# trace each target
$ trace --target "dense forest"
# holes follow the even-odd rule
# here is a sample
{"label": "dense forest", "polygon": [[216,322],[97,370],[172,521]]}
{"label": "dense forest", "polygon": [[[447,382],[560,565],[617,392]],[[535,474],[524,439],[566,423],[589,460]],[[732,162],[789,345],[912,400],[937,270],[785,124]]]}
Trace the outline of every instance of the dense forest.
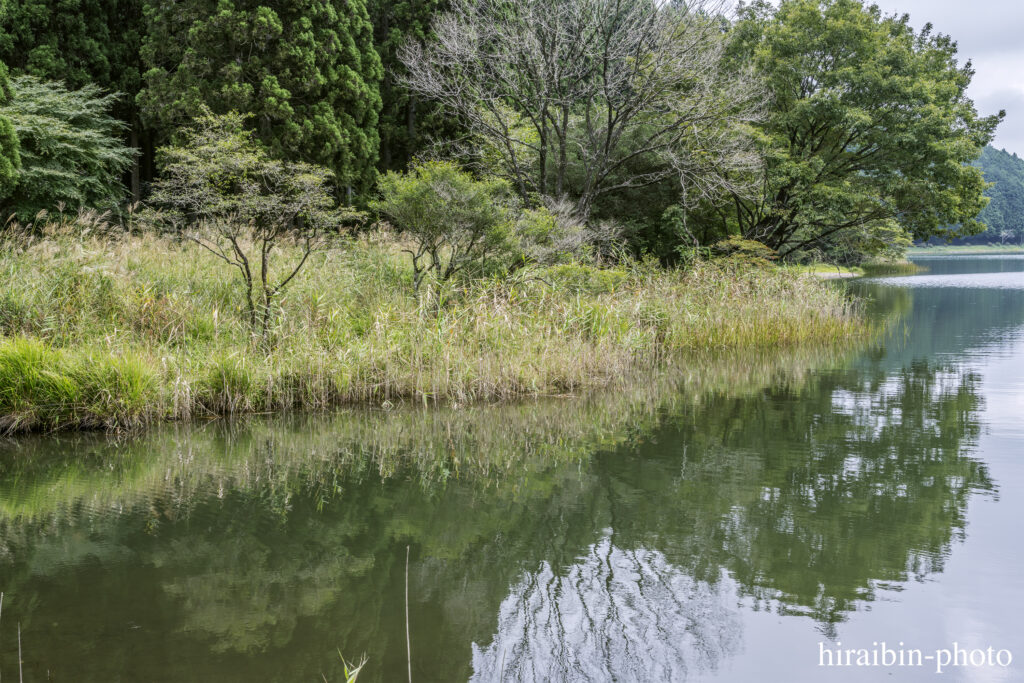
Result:
{"label": "dense forest", "polygon": [[6,0],[0,10],[0,388],[0,429],[135,425],[148,419],[369,401],[463,401],[556,393],[610,381],[680,350],[836,343],[867,332],[848,295],[802,276],[792,265],[820,261],[849,264],[900,258],[911,241],[979,233],[985,181],[975,162],[1005,114],[980,114],[966,93],[974,73],[951,38],[857,0],[762,0],[737,6],[723,0],[402,0]]}
{"label": "dense forest", "polygon": [[955,243],[968,244],[1024,244],[1024,161],[1014,153],[987,145],[975,165],[982,170],[985,180],[993,185],[984,191],[990,202],[979,215],[979,220],[986,227],[982,232],[957,239]]}
{"label": "dense forest", "polygon": [[[375,198],[380,171],[405,171],[415,159],[451,160],[478,177],[498,177],[524,205],[536,207],[564,199],[583,221],[611,221],[628,250],[674,262],[684,250],[735,235],[761,242],[786,258],[854,261],[897,253],[909,238],[960,235],[979,231],[981,178],[968,164],[990,138],[1000,116],[979,117],[965,92],[973,71],[957,61],[955,42],[855,0],[790,0],[777,8],[760,0],[733,11],[721,1],[641,3],[625,8],[603,0],[517,1],[510,4],[461,0],[188,0],[172,3],[149,0],[8,0],[0,11],[0,61],[3,65],[0,183],[4,213],[26,223],[40,212],[119,209],[149,197],[163,165],[158,149],[182,143],[186,128],[205,112],[242,115],[244,125],[270,157],[317,165],[329,170],[332,195],[363,209]],[[1004,204],[1009,187],[992,190],[995,203],[983,214],[990,231],[1006,232]],[[982,164],[994,179],[995,156],[987,151]]]}

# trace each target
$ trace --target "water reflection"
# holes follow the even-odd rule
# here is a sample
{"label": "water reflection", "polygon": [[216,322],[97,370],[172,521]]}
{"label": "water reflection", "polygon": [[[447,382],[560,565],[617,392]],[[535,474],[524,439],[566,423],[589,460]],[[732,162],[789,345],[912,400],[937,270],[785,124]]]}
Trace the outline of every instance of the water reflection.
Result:
{"label": "water reflection", "polygon": [[[22,622],[28,672],[61,680],[296,680],[341,679],[336,647],[352,657],[366,651],[372,663],[360,681],[396,681],[405,677],[404,546],[412,546],[411,611],[415,680],[540,680],[678,680],[711,671],[742,648],[744,608],[810,616],[828,632],[883,588],[936,573],[963,530],[969,492],[995,490],[987,468],[970,453],[980,431],[978,377],[957,365],[921,361],[893,371],[878,354],[807,373],[826,359],[742,360],[696,387],[696,362],[652,382],[585,400],[425,413],[367,414],[198,429],[167,428],[137,440],[114,442],[96,437],[22,439],[5,447],[0,486],[0,583],[7,594],[2,623]],[[13,660],[13,641],[0,632],[0,674]]]}
{"label": "water reflection", "polygon": [[473,646],[473,681],[684,681],[688,673],[715,669],[720,661],[737,650],[741,637],[741,620],[734,599],[734,584],[726,577],[714,582],[698,581],[670,562],[662,553],[643,549],[626,550],[613,545],[610,530],[563,572],[546,563],[513,586],[499,609],[497,632],[490,647]]}

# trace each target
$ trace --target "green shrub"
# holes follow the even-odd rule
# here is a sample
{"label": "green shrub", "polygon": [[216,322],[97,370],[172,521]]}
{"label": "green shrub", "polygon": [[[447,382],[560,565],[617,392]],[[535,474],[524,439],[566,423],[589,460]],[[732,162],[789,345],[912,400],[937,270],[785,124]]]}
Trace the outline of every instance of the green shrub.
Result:
{"label": "green shrub", "polygon": [[415,164],[407,173],[389,172],[379,179],[381,198],[371,203],[371,207],[385,217],[412,244],[406,251],[411,257],[414,286],[418,290],[425,277],[433,273],[442,283],[465,269],[480,265],[489,257],[506,258],[511,249],[511,227],[506,199],[510,190],[505,182],[494,178],[477,180],[451,162],[423,162]]}
{"label": "green shrub", "polygon": [[545,265],[567,262],[611,254],[619,246],[623,232],[617,223],[605,220],[595,220],[588,224],[579,217],[568,202],[560,201],[549,205],[521,211],[514,225],[514,236],[517,248],[514,266],[530,263]]}

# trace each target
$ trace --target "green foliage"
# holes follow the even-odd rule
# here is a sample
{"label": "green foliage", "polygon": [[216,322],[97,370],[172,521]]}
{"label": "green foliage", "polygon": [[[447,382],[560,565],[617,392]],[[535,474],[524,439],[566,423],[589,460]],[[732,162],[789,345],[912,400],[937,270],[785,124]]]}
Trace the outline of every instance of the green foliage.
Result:
{"label": "green foliage", "polygon": [[990,146],[986,146],[975,164],[982,172],[985,179],[990,185],[985,191],[985,195],[991,199],[978,218],[985,226],[985,230],[977,234],[968,236],[957,242],[966,243],[1024,243],[1024,160],[1004,150],[998,150]]}
{"label": "green foliage", "polygon": [[576,261],[592,260],[601,256],[616,256],[621,249],[622,230],[615,221],[593,219],[588,223],[581,219],[568,201],[549,202],[550,206],[544,206],[526,209],[520,212],[513,225],[513,240],[515,247],[512,253],[511,268],[516,268],[526,264],[548,265]]}
{"label": "green foliage", "polygon": [[[163,177],[154,183],[151,204],[169,211],[156,217],[167,221],[212,254],[237,269],[243,283],[252,331],[265,339],[271,321],[273,300],[303,268],[311,253],[326,246],[330,238],[338,233],[344,222],[359,215],[347,209],[337,209],[330,190],[332,175],[327,169],[300,162],[289,162],[272,159],[244,127],[244,117],[236,113],[217,116],[206,110],[191,127],[181,131],[182,146],[161,149]],[[300,255],[296,261],[281,267],[273,253],[280,242],[292,239],[300,244]],[[274,264],[282,268],[280,273],[272,272]]]}
{"label": "green foliage", "polygon": [[405,251],[410,255],[417,289],[427,275],[434,273],[443,282],[467,267],[482,263],[488,256],[505,255],[509,251],[511,232],[508,209],[505,203],[509,188],[502,180],[493,179],[477,180],[451,162],[423,162],[413,166],[408,173],[388,172],[379,179],[381,197],[371,203],[371,207],[386,217],[413,245]]}
{"label": "green foliage", "polygon": [[851,227],[820,239],[800,249],[794,249],[789,255],[790,260],[823,261],[848,265],[864,265],[870,262],[895,262],[903,260],[907,249],[913,243],[910,235],[894,218]]}
{"label": "green foliage", "polygon": [[932,34],[930,25],[915,33],[905,18],[885,17],[876,6],[865,7],[860,0],[784,0],[777,9],[763,0],[743,8],[733,34],[732,56],[739,63],[754,63],[772,94],[766,117],[759,127],[766,174],[764,191],[752,201],[737,196],[735,205],[719,214],[730,230],[764,242],[784,255],[796,249],[819,245],[833,235],[898,219],[900,227],[918,239],[949,233],[945,226],[957,224],[966,234],[981,229],[975,218],[985,204],[981,172],[970,164],[989,140],[1002,115],[979,117],[966,91],[973,74],[972,66],[957,64],[956,44],[947,36]]}
{"label": "green foliage", "polygon": [[[21,163],[18,138],[12,122],[6,116],[0,115],[0,203],[7,198],[16,185]],[[0,63],[0,108],[8,103],[11,95],[7,67]]]}
{"label": "green foliage", "polygon": [[39,212],[74,211],[85,208],[110,209],[123,200],[125,192],[121,177],[132,162],[134,154],[121,140],[125,126],[109,114],[117,98],[113,95],[103,95],[96,86],[88,85],[78,90],[69,90],[59,83],[41,81],[29,75],[10,79],[10,100],[0,107],[0,114],[11,122],[19,142],[21,167],[15,188],[2,203],[4,215],[14,214],[22,221],[32,221]]}
{"label": "green foliage", "polygon": [[0,60],[16,73],[32,75],[44,80],[61,81],[70,88],[79,88],[94,84],[107,91],[129,93],[128,97],[117,100],[114,114],[127,121],[135,117],[134,95],[139,91],[141,80],[139,52],[142,32],[142,0],[6,0],[0,19]]}
{"label": "green foliage", "polygon": [[378,145],[379,84],[382,74],[379,58],[373,48],[372,29],[363,0],[290,0],[268,4],[254,0],[189,0],[171,3],[147,0],[145,10],[147,32],[141,54],[146,65],[145,88],[138,98],[146,120],[168,132],[188,122],[207,106],[217,113],[236,111],[250,115],[251,128],[274,156],[324,165],[332,170],[339,184],[360,191],[373,187]]}
{"label": "green foliage", "polygon": [[628,283],[629,274],[625,269],[615,268],[602,268],[580,263],[567,263],[550,266],[544,269],[543,276],[557,287],[564,287],[570,291],[591,294],[602,294],[611,293]]}
{"label": "green foliage", "polygon": [[429,38],[431,21],[439,13],[447,9],[448,0],[367,0],[367,7],[374,29],[374,45],[382,60],[383,74],[380,89],[382,104],[379,123],[380,145],[380,166],[384,169],[404,169],[432,138],[453,137],[457,132],[456,122],[445,114],[437,104],[412,95],[400,82],[398,77],[406,71],[398,56],[398,49],[408,41],[423,41]]}
{"label": "green foliage", "polygon": [[779,256],[774,250],[757,241],[745,239],[737,235],[733,235],[726,239],[718,242],[712,246],[711,251],[713,255],[726,258],[732,263],[760,267],[766,267]]}

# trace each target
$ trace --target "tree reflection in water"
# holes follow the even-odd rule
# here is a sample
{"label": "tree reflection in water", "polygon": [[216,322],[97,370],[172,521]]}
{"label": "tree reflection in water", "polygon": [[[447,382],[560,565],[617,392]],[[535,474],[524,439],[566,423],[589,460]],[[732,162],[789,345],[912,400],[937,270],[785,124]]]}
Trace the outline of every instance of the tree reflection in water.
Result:
{"label": "tree reflection in water", "polygon": [[[53,670],[60,679],[107,680],[128,669],[139,679],[294,681],[338,678],[337,646],[351,657],[365,651],[372,661],[359,681],[400,680],[405,670],[403,591],[405,545],[412,546],[411,610],[415,680],[493,679],[504,668],[507,680],[676,680],[719,666],[741,647],[742,609],[809,615],[828,631],[887,586],[939,572],[953,542],[963,535],[970,492],[994,490],[986,466],[970,455],[980,430],[978,377],[960,367],[919,362],[894,370],[870,359],[845,369],[803,373],[742,361],[742,368],[761,367],[767,375],[737,393],[735,375],[699,395],[667,378],[597,399],[395,415],[352,414],[338,418],[255,424],[243,429],[168,429],[128,443],[89,439],[20,441],[0,459],[0,589],[5,590],[4,619],[20,619],[29,643],[46,643],[61,661],[32,649],[26,657],[34,678]],[[11,643],[0,640],[4,660]]]}
{"label": "tree reflection in water", "polygon": [[662,553],[643,549],[625,550],[615,547],[608,533],[565,571],[557,573],[546,563],[512,587],[499,609],[497,634],[486,649],[473,644],[473,681],[677,681],[686,679],[687,672],[712,669],[740,645],[741,623],[731,581],[726,578],[710,583],[694,579],[669,562]]}

